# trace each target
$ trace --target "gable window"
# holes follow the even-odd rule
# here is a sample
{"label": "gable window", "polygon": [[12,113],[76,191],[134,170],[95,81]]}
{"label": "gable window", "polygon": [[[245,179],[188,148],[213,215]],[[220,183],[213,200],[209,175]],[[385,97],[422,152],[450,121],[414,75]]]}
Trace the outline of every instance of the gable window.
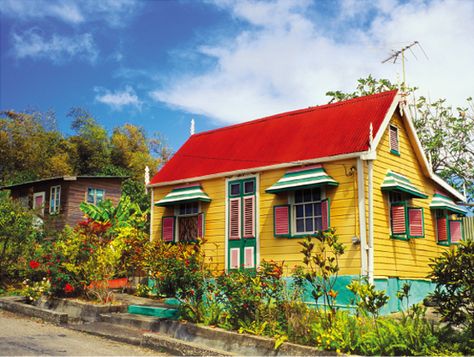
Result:
{"label": "gable window", "polygon": [[59,185],[57,186],[52,186],[50,189],[50,200],[49,213],[52,214],[56,214],[60,213],[60,204],[61,190],[61,186]]}
{"label": "gable window", "polygon": [[398,129],[399,128],[394,125],[390,125],[389,128],[390,149],[391,154],[400,155],[399,148],[399,134]]}
{"label": "gable window", "polygon": [[105,190],[101,189],[93,188],[88,188],[87,193],[87,202],[90,203],[95,204],[95,205],[104,200],[105,196]]}
{"label": "gable window", "polygon": [[410,206],[410,196],[405,193],[396,191],[389,192],[390,212],[390,218],[391,238],[396,239],[407,240],[411,238],[424,238],[424,219],[423,217],[424,213],[423,208]]}

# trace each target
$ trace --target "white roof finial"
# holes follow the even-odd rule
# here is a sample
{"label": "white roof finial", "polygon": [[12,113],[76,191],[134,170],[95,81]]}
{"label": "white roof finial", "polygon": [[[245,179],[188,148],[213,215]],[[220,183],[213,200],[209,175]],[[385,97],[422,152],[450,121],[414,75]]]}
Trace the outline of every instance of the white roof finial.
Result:
{"label": "white roof finial", "polygon": [[373,142],[373,125],[371,121],[370,125],[369,134],[369,147],[372,148]]}
{"label": "white roof finial", "polygon": [[190,130],[190,135],[194,135],[195,133],[195,123],[194,119],[191,119]]}
{"label": "white roof finial", "polygon": [[146,166],[145,169],[145,176],[144,174],[145,185],[148,185],[150,181],[150,170],[148,166]]}

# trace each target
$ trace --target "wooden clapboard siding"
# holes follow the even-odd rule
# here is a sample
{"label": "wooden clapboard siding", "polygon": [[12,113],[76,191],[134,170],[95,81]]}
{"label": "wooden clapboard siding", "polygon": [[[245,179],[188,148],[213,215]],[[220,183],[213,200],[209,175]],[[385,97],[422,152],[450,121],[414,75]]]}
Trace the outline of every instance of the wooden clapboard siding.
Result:
{"label": "wooden clapboard siding", "polygon": [[[208,194],[212,201],[209,203],[201,203],[201,211],[205,213],[205,232],[204,236],[205,242],[203,246],[207,262],[213,271],[223,271],[225,264],[225,187],[225,178],[217,178],[219,179],[208,180],[201,182],[203,191]],[[153,205],[153,218],[151,235],[151,239],[161,239],[161,218],[164,216],[170,216],[174,215],[174,209],[170,207],[161,207]],[[153,196],[155,203],[166,196],[176,186],[170,186],[153,188]]]}
{"label": "wooden clapboard siding", "polygon": [[[346,253],[341,260],[341,274],[360,274],[360,251],[359,246],[354,246],[351,240],[353,236],[359,235],[358,219],[357,194],[354,190],[357,188],[356,175],[348,175],[351,167],[356,165],[355,159],[323,164],[325,169],[329,175],[339,182],[339,187],[327,188],[327,195],[331,201],[330,212],[331,226],[336,227],[338,235],[346,247]],[[257,219],[257,234],[260,244],[260,260],[284,261],[286,265],[285,272],[289,272],[293,266],[302,263],[301,247],[298,243],[303,241],[303,238],[275,238],[273,226],[273,206],[288,203],[288,197],[286,193],[276,195],[264,192],[285,174],[286,168],[272,171],[259,172],[258,176]],[[201,204],[202,210],[206,215],[205,230],[205,242],[204,247],[207,261],[211,264],[212,270],[223,271],[225,266],[225,218],[226,197],[225,193],[226,181],[224,177],[201,182],[203,190],[207,193],[212,200],[210,204]],[[153,206],[152,239],[161,239],[161,217],[174,214],[173,209]],[[154,187],[154,202],[158,201],[166,195],[176,186]]]}
{"label": "wooden clapboard siding", "polygon": [[467,240],[474,240],[474,216],[469,216],[471,217],[466,217],[463,219],[464,239]]}
{"label": "wooden clapboard siding", "polygon": [[[436,189],[441,189],[432,180],[423,174],[421,164],[415,155],[414,149],[409,141],[407,132],[399,113],[395,112],[390,122],[398,127],[399,139],[399,156],[390,153],[390,140],[388,127],[384,134],[377,150],[377,158],[374,162],[374,250],[374,260],[375,276],[396,276],[402,278],[426,278],[430,271],[429,264],[431,259],[437,256],[447,248],[436,244],[435,221],[434,212],[430,211],[429,204]],[[425,232],[425,238],[412,239],[408,241],[390,239],[390,207],[388,193],[381,192],[381,185],[389,169],[405,176],[419,189],[430,197],[426,199],[412,199],[410,205],[424,208],[423,216]]]}
{"label": "wooden clapboard siding", "polygon": [[[70,177],[66,179],[62,177],[61,178],[51,179],[17,185],[10,189],[12,198],[17,200],[23,197],[28,197],[28,206],[32,208],[33,194],[41,192],[45,192],[45,199],[44,220],[47,231],[63,229],[66,224],[73,226],[83,219],[83,214],[79,207],[81,203],[86,201],[87,187],[105,189],[105,199],[111,199],[115,205],[119,200],[121,195],[121,178],[82,177]],[[60,209],[59,214],[49,214],[51,194],[52,186],[61,186],[60,201]]]}
{"label": "wooden clapboard siding", "polygon": [[[336,233],[347,249],[340,261],[341,274],[360,274],[360,245],[352,245],[352,237],[359,235],[357,196],[357,174],[350,175],[350,168],[357,165],[355,160],[345,160],[323,164],[324,170],[339,183],[339,187],[328,187],[326,191],[327,196],[330,200],[330,220],[331,226],[336,228]],[[275,238],[273,227],[273,206],[289,203],[287,194],[269,194],[264,191],[276,182],[285,174],[286,170],[265,171],[260,174],[259,224],[260,250],[260,258],[265,260],[284,261],[286,266],[285,273],[290,273],[293,266],[302,264],[301,244],[304,238]]]}
{"label": "wooden clapboard siding", "polygon": [[84,219],[84,215],[80,208],[80,204],[86,201],[86,197],[88,188],[103,189],[105,192],[104,199],[110,199],[115,206],[121,198],[121,183],[122,179],[118,178],[83,178],[79,177],[74,181],[68,181],[66,186],[67,194],[65,195],[67,198],[65,205],[66,216],[65,223],[71,226],[73,226]]}

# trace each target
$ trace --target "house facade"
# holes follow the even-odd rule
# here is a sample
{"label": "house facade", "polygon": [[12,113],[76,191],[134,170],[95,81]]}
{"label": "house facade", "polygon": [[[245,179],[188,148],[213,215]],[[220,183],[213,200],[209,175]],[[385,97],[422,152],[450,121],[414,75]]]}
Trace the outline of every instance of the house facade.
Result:
{"label": "house facade", "polygon": [[81,202],[87,202],[95,204],[105,199],[109,199],[116,204],[120,200],[121,194],[121,187],[122,181],[126,178],[105,176],[101,177],[93,176],[61,176],[1,187],[10,191],[12,198],[21,202],[24,206],[35,210],[39,218],[44,221],[46,228],[58,230],[63,229],[65,225],[73,226],[84,219],[84,215],[80,208]]}
{"label": "house facade", "polygon": [[412,284],[411,302],[420,301],[433,287],[428,278],[430,260],[462,239],[462,216],[467,212],[456,203],[466,200],[462,195],[433,173],[423,152],[401,95],[393,91],[332,104],[290,112],[193,135],[151,181],[153,207],[151,229],[151,238],[169,241],[190,241],[202,236],[205,240],[204,248],[208,262],[215,271],[256,268],[263,259],[283,262],[288,276],[294,266],[302,263],[301,247],[298,243],[315,232],[333,227],[347,250],[340,261],[340,273],[336,286],[339,290],[338,303],[342,306],[349,304],[351,296],[344,287],[352,280],[365,276],[391,297],[388,309],[393,312],[399,309],[396,292],[407,281]]}

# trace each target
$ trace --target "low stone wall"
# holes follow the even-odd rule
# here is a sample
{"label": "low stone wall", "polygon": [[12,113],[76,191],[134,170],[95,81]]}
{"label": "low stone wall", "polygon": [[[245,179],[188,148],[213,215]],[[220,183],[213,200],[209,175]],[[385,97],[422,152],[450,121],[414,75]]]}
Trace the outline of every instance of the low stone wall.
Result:
{"label": "low stone wall", "polygon": [[18,297],[4,297],[0,299],[0,308],[8,311],[42,319],[42,320],[56,324],[68,324],[68,314],[60,312],[48,310],[37,306],[26,304],[24,298]]}
{"label": "low stone wall", "polygon": [[84,321],[91,322],[100,320],[100,315],[103,314],[118,312],[127,312],[127,305],[122,304],[118,305],[109,304],[107,305],[97,305],[86,302],[82,302],[77,300],[54,298],[45,299],[41,298],[37,305],[42,308],[66,314],[69,316],[69,321]]}

